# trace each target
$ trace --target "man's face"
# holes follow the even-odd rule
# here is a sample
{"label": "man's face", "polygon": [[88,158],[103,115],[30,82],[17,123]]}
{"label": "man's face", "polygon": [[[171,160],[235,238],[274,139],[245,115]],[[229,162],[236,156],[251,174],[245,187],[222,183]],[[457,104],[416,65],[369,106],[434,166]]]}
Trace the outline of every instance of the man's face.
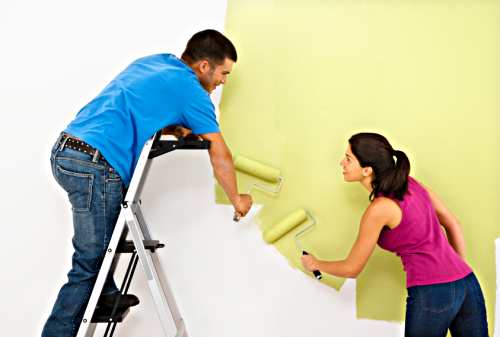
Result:
{"label": "man's face", "polygon": [[212,64],[208,61],[204,60],[199,63],[198,68],[196,72],[201,83],[204,88],[210,93],[218,86],[221,84],[225,84],[227,77],[230,73],[232,69],[234,62],[227,57],[221,65]]}

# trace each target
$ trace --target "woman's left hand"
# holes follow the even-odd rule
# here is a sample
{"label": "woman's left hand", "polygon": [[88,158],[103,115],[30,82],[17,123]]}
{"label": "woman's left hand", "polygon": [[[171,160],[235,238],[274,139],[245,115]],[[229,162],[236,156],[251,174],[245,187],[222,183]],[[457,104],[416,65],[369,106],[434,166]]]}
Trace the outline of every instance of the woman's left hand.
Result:
{"label": "woman's left hand", "polygon": [[318,261],[314,256],[309,254],[310,255],[302,255],[301,257],[301,261],[304,267],[307,271],[311,272],[315,270],[319,270],[318,265]]}

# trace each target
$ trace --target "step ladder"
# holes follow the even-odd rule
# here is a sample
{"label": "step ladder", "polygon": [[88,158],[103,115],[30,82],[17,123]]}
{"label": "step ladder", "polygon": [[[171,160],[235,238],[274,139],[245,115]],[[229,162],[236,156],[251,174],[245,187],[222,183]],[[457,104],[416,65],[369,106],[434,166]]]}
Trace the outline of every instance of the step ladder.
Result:
{"label": "step ladder", "polygon": [[[129,307],[122,311],[116,302],[111,311],[104,312],[101,308],[96,306],[108,274],[113,275],[121,254],[132,254],[120,289],[121,294],[127,294],[134,273],[139,260],[145,272],[147,281],[165,337],[169,337],[169,321],[173,321],[176,327],[176,337],[188,337],[184,322],[180,314],[171,290],[162,270],[156,250],[164,247],[164,244],[152,239],[140,207],[141,203],[140,197],[153,159],[159,156],[175,150],[205,150],[210,148],[210,141],[186,138],[181,138],[174,140],[162,140],[160,131],[144,145],[124,200],[108,247],[78,332],[77,337],[89,337],[93,336],[98,323],[107,323],[104,337],[113,336],[117,323],[122,322],[129,311]],[[130,232],[132,240],[125,240]]]}

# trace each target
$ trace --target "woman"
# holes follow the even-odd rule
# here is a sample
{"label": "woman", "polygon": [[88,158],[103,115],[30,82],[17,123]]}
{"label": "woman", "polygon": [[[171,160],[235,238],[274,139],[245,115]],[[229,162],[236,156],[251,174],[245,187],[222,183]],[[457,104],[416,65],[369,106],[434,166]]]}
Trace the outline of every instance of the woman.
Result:
{"label": "woman", "polygon": [[[406,311],[405,337],[423,337],[446,336],[448,329],[454,337],[459,336],[469,337],[488,336],[488,330],[484,300],[480,286],[472,270],[465,261],[465,244],[462,231],[457,220],[434,193],[409,176],[410,164],[404,152],[393,149],[385,137],[374,133],[360,133],[351,137],[345,156],[341,162],[344,180],[348,182],[360,182],[370,193],[370,203],[361,220],[358,236],[347,259],[340,261],[321,261],[310,255],[301,257],[304,268],[310,271],[317,270],[341,277],[355,278],[362,270],[377,243],[383,248],[400,255],[407,277],[407,287],[408,293]],[[446,237],[441,227],[446,230]]]}

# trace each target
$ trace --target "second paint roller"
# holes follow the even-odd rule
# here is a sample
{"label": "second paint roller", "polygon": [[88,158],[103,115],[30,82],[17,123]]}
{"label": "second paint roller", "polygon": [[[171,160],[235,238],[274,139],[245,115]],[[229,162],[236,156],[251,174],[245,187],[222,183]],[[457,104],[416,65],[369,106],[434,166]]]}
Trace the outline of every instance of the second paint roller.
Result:
{"label": "second paint roller", "polygon": [[[235,169],[246,174],[257,178],[265,182],[266,184],[262,184],[254,183],[250,188],[246,194],[250,194],[251,190],[254,188],[273,194],[276,194],[280,192],[283,182],[283,178],[279,169],[266,165],[258,161],[239,155],[234,158],[234,163]],[[236,214],[233,219],[233,220],[238,222],[239,218]]]}
{"label": "second paint roller", "polygon": [[[268,230],[264,232],[263,236],[264,240],[268,243],[272,243],[278,240],[293,229],[301,225],[305,222],[311,223],[295,235],[295,242],[297,246],[302,252],[303,255],[309,255],[306,251],[302,249],[299,238],[314,227],[316,222],[314,218],[304,209],[301,208],[291,213],[274,225]],[[322,278],[322,274],[319,270],[315,270],[313,273],[316,279],[320,280]]]}

